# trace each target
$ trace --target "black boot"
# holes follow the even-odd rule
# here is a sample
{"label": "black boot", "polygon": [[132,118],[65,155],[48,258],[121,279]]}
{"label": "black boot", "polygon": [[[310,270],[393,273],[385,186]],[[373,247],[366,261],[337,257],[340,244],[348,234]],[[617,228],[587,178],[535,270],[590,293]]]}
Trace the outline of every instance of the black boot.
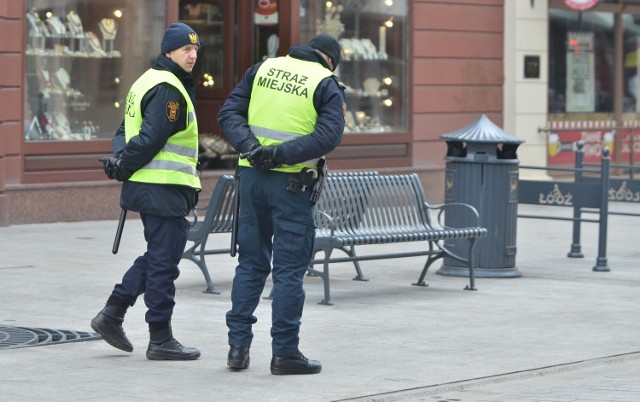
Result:
{"label": "black boot", "polygon": [[250,360],[249,353],[250,346],[242,346],[230,345],[230,349],[228,355],[227,365],[234,369],[245,369],[249,367]]}
{"label": "black boot", "polygon": [[148,348],[146,352],[146,357],[150,360],[194,360],[200,358],[200,352],[197,348],[186,347],[182,346],[173,336],[171,326],[160,329],[154,328],[150,323],[150,340]]}
{"label": "black boot", "polygon": [[[112,296],[108,300],[106,305],[91,322],[91,328],[103,337],[106,342],[112,346],[127,352],[132,352],[134,348],[124,332],[122,325],[126,311],[128,306],[122,300],[117,300]],[[116,303],[121,305],[113,305]]]}
{"label": "black boot", "polygon": [[295,354],[286,356],[273,355],[271,363],[271,373],[274,375],[283,375],[306,374],[315,374],[321,372],[322,366],[319,361],[307,359],[299,350]]}

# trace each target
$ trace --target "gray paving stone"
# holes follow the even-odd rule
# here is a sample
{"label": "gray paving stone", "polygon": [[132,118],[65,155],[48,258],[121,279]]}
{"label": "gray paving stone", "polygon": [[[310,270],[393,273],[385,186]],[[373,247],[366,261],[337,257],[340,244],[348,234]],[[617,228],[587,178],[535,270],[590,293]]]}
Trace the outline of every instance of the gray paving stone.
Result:
{"label": "gray paving stone", "polygon": [[[270,304],[265,300],[258,306],[250,369],[239,373],[226,370],[227,341],[224,315],[230,307],[229,294],[236,260],[224,255],[207,258],[219,295],[204,294],[205,282],[195,264],[182,261],[173,324],[176,337],[184,344],[200,347],[203,357],[193,362],[151,362],[144,357],[148,338],[142,299],[129,311],[124,327],[135,348],[132,354],[121,352],[98,340],[0,351],[0,400],[21,401],[43,400],[60,401],[183,401],[187,400],[256,401],[418,400],[425,401],[640,401],[640,328],[638,296],[640,281],[639,218],[610,216],[607,255],[611,272],[593,272],[597,250],[597,227],[593,224],[583,224],[583,259],[566,258],[571,241],[571,224],[563,221],[519,219],[516,265],[523,277],[508,279],[477,278],[478,292],[462,291],[468,279],[427,274],[428,288],[410,286],[416,280],[424,261],[421,257],[363,262],[362,267],[370,282],[353,282],[354,270],[349,264],[332,265],[332,307],[317,305],[323,294],[319,278],[305,278],[307,297],[303,319],[301,350],[308,356],[323,362],[323,373],[313,376],[279,377],[270,375]],[[101,309],[111,289],[144,246],[140,221],[132,220],[126,224],[119,255],[110,254],[116,222],[110,221],[22,225],[0,228],[0,325],[91,331],[89,321]],[[521,212],[569,215],[571,211],[521,205]],[[621,205],[624,209],[640,213],[640,205]],[[229,239],[217,236],[216,241],[225,246]],[[411,245],[379,246],[379,248],[407,247]]]}

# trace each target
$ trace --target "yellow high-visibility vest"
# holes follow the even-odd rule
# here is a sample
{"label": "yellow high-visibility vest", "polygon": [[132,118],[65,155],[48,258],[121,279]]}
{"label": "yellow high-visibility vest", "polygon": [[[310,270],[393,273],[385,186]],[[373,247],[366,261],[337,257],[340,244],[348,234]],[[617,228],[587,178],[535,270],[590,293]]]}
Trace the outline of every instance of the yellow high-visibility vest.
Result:
{"label": "yellow high-visibility vest", "polygon": [[[149,69],[133,84],[127,96],[124,122],[126,143],[139,133],[142,123],[141,101],[145,94],[152,88],[161,83],[165,82],[175,87],[180,91],[187,103],[187,116],[185,129],[176,133],[169,138],[163,149],[158,152],[151,161],[132,175],[130,181],[158,184],[171,184],[188,186],[200,190],[201,184],[196,168],[198,160],[198,129],[194,106],[189,95],[181,81],[171,72],[163,70]],[[179,111],[179,104],[169,102],[166,106],[168,119],[176,118]]]}
{"label": "yellow high-visibility vest", "polygon": [[[266,59],[258,70],[254,79],[248,113],[248,123],[252,132],[263,146],[278,145],[313,132],[318,116],[313,104],[313,97],[316,89],[322,80],[332,75],[330,71],[318,63],[296,59],[289,56]],[[283,165],[272,170],[286,172],[298,172],[305,167],[316,169],[318,158],[291,165]],[[239,158],[239,166],[250,166],[249,162],[243,158]]]}

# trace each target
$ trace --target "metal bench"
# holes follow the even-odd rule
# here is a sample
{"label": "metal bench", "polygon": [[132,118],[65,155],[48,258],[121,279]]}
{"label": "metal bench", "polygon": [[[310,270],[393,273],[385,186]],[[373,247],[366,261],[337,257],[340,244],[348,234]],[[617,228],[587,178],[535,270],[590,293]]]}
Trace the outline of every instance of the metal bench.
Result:
{"label": "metal bench", "polygon": [[[329,263],[353,262],[356,272],[356,280],[366,280],[362,273],[359,261],[428,255],[427,260],[415,285],[426,286],[424,279],[430,266],[444,255],[466,263],[469,268],[469,285],[465,288],[475,290],[473,252],[476,240],[487,235],[487,230],[476,225],[479,220],[478,212],[470,205],[459,203],[451,203],[439,206],[431,206],[425,201],[422,186],[416,174],[400,175],[380,175],[374,171],[359,172],[331,172],[327,177],[323,193],[315,209],[316,235],[314,255],[322,250],[325,257],[312,260],[308,271],[310,275],[322,277],[324,288],[324,298],[320,304],[332,305],[330,297]],[[194,243],[183,251],[182,258],[191,260],[201,269],[207,284],[206,293],[218,294],[213,285],[205,260],[206,255],[230,253],[230,248],[205,248],[210,234],[231,233],[233,221],[235,195],[237,182],[233,176],[225,175],[219,178],[206,207],[197,207],[194,211],[194,219],[187,240]],[[414,251],[357,256],[355,246],[419,241],[428,242],[428,248]],[[441,243],[450,239],[468,239],[469,248],[465,256],[456,254]],[[455,228],[449,227],[443,222],[445,211],[456,214],[456,221],[475,222],[476,226]],[[347,257],[331,257],[334,249],[344,252]],[[323,265],[322,270],[313,268],[319,264]],[[430,211],[437,215],[434,223]],[[205,216],[199,217],[203,210]]]}
{"label": "metal bench", "polygon": [[[207,284],[207,287],[204,293],[220,294],[215,289],[208,270],[205,259],[205,255],[230,253],[230,248],[207,249],[206,246],[210,234],[223,233],[231,233],[233,223],[234,205],[236,187],[236,179],[230,175],[223,175],[218,180],[206,207],[196,207],[193,212],[194,217],[192,223],[188,236],[188,241],[194,244],[188,245],[183,253],[182,258],[190,260],[197,264],[204,276]],[[203,217],[198,216],[203,210],[205,213]]]}
{"label": "metal bench", "polygon": [[[314,253],[324,251],[324,257],[312,260],[308,273],[322,278],[324,286],[324,298],[319,304],[331,305],[330,292],[329,263],[362,261],[428,255],[427,260],[415,285],[426,286],[424,279],[430,266],[437,260],[446,256],[465,263],[469,268],[469,285],[464,289],[475,290],[473,250],[478,239],[487,235],[487,229],[479,226],[479,215],[471,205],[460,203],[450,203],[438,206],[430,206],[424,198],[424,192],[417,174],[395,175],[380,175],[371,172],[369,174],[329,175],[315,212],[316,234]],[[395,243],[428,242],[428,247],[415,251],[401,251],[392,253],[356,255],[355,246]],[[444,241],[451,239],[467,239],[469,247],[465,255],[458,255],[444,245]],[[471,222],[476,226],[460,227],[448,227],[444,221],[445,213],[456,214],[456,220]],[[339,249],[346,253],[347,257],[332,257],[333,249]],[[360,267],[356,265],[357,276],[353,279],[364,280]],[[322,270],[314,269],[315,264],[322,264]],[[435,214],[434,220],[430,214]]]}
{"label": "metal bench", "polygon": [[[210,234],[218,234],[231,233],[233,221],[235,194],[237,183],[236,177],[229,175],[224,175],[219,178],[206,206],[202,207],[196,207],[193,212],[193,220],[188,236],[188,243],[181,259],[187,259],[196,263],[204,275],[207,286],[203,293],[218,294],[211,279],[205,259],[206,255],[230,253],[230,248],[220,248],[206,249],[207,241]],[[377,174],[377,172],[330,172],[328,176],[362,175]],[[362,274],[357,261],[354,262],[358,276],[362,278]],[[348,253],[348,249],[343,250]]]}

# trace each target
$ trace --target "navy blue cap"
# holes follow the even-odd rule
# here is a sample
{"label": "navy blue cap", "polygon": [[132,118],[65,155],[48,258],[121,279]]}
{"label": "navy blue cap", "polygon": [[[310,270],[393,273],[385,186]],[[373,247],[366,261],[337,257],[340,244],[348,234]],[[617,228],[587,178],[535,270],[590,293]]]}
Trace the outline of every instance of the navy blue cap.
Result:
{"label": "navy blue cap", "polygon": [[185,24],[178,22],[170,25],[166,30],[163,36],[161,44],[161,53],[166,53],[182,47],[189,44],[197,45],[200,48],[200,43],[198,35],[192,28]]}

